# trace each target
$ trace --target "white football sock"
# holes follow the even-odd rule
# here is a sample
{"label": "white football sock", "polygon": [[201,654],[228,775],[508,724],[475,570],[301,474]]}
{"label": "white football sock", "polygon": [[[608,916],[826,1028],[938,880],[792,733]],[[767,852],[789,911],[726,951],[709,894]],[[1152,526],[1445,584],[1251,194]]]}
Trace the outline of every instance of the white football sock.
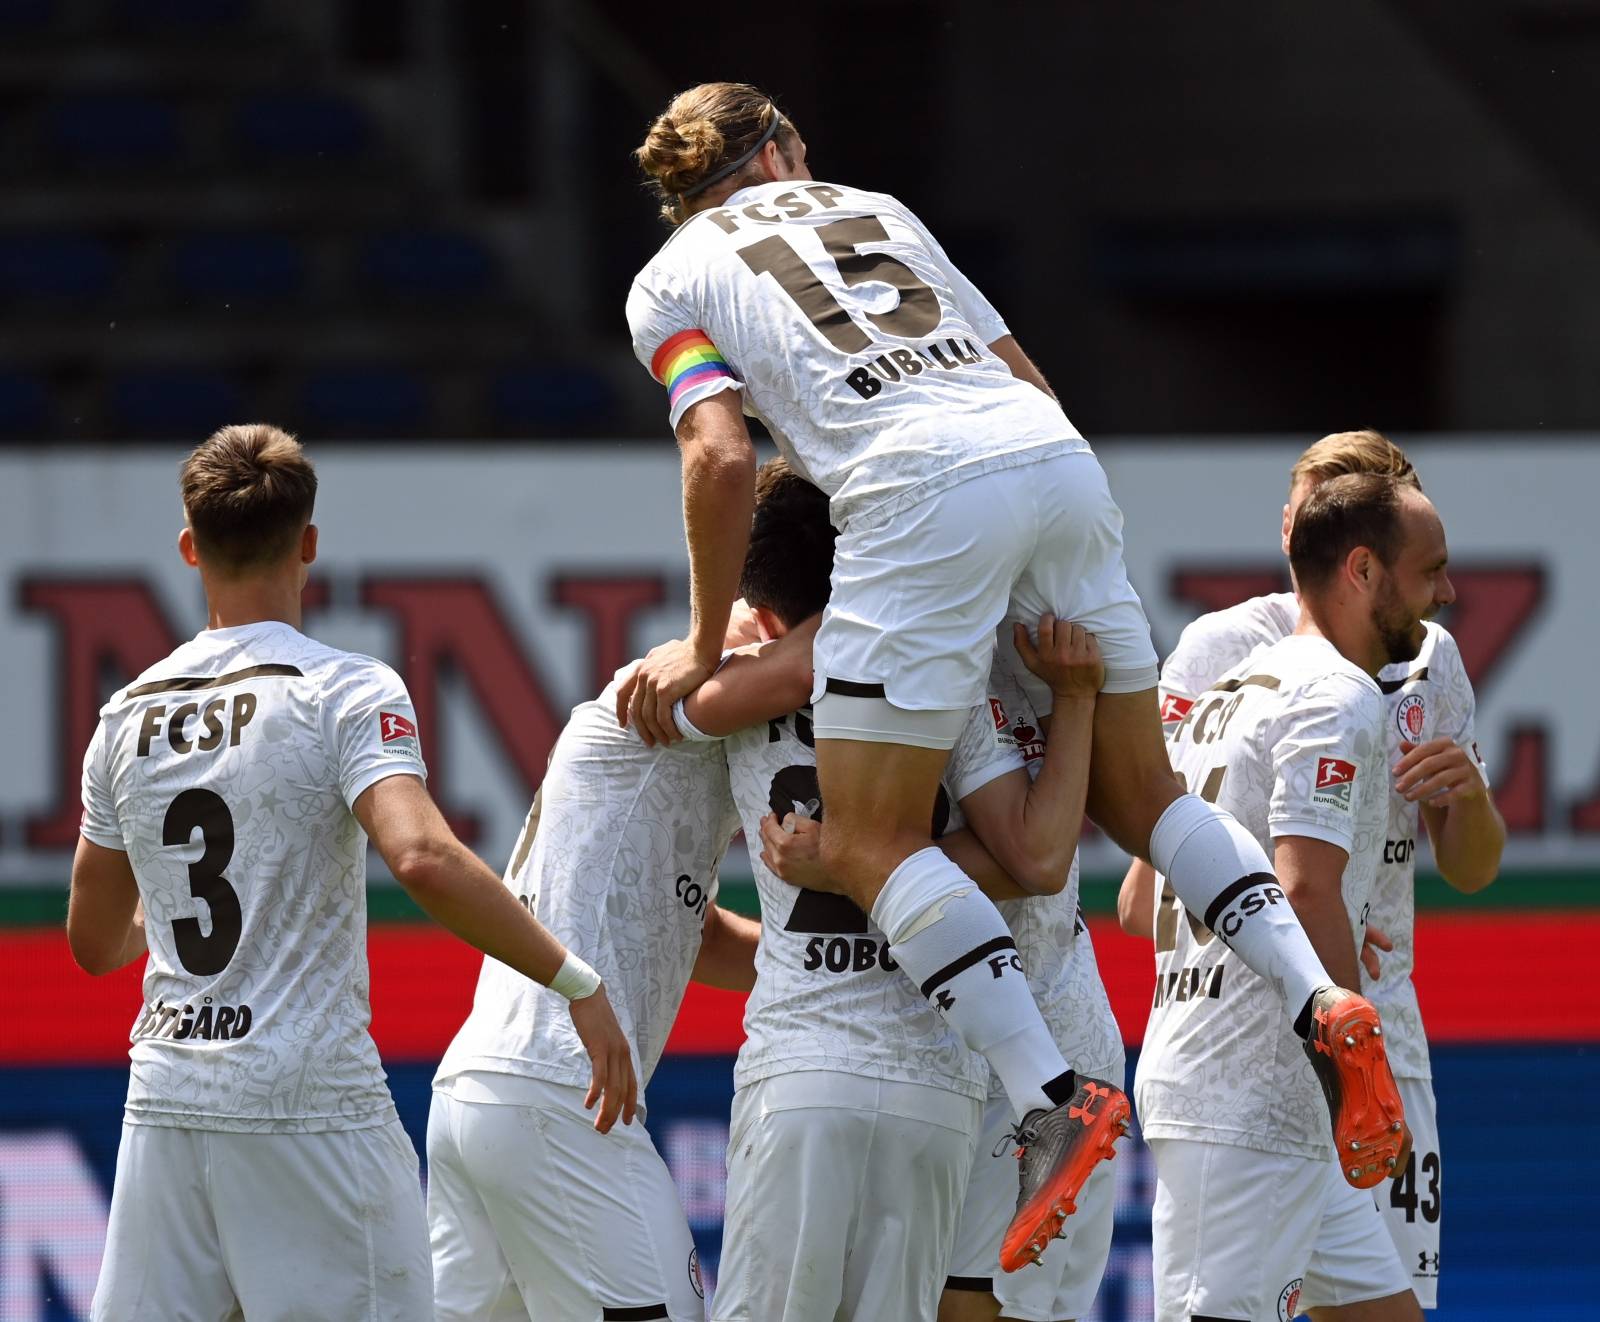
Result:
{"label": "white football sock", "polygon": [[894,958],[968,1045],[986,1057],[1000,1079],[1019,1118],[1032,1109],[1049,1109],[1070,1099],[1076,1080],[1044,1023],[1028,987],[1012,934],[996,908],[958,866],[934,846],[906,858],[887,880],[872,909],[873,921],[889,940]]}
{"label": "white football sock", "polygon": [[1150,837],[1150,862],[1167,880],[1182,903],[1234,951],[1245,964],[1277,989],[1302,1032],[1302,1013],[1314,991],[1333,984],[1272,871],[1272,865],[1254,837],[1228,813],[1190,793],[1175,800],[1160,817]]}

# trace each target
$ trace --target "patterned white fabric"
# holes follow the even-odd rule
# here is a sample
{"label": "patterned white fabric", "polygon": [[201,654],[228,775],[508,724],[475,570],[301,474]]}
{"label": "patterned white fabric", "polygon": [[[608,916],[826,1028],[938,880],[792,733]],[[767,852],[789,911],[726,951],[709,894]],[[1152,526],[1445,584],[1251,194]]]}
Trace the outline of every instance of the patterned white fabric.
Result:
{"label": "patterned white fabric", "polygon": [[139,885],[150,953],[143,982],[144,1006],[133,1028],[127,1118],[133,1123],[234,1131],[309,1132],[377,1126],[395,1115],[371,1034],[366,946],[366,840],[351,807],[366,788],[391,774],[425,775],[411,702],[399,677],[381,662],[321,645],[283,623],[269,622],[203,632],[111,697],[85,758],[83,835],[103,847],[126,850]]}
{"label": "patterned white fabric", "polygon": [[1013,374],[986,346],[1007,334],[1004,322],[912,213],[891,196],[821,182],[778,182],[740,189],[724,205],[690,218],[637,275],[626,304],[635,353],[647,369],[672,337],[696,330],[708,337],[733,373],[680,383],[669,408],[673,428],[690,405],[725,388],[742,389],[744,409],[764,422],[791,467],[831,495],[834,524],[842,528],[862,515],[884,516],[967,477],[1053,452],[1088,448],[1054,401]]}

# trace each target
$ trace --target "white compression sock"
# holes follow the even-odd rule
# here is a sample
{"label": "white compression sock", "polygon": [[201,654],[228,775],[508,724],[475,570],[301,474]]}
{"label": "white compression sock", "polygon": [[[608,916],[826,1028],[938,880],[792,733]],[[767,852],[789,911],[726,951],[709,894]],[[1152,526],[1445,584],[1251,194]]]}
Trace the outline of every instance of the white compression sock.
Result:
{"label": "white compression sock", "polygon": [[1189,793],[1171,803],[1152,830],[1149,861],[1168,881],[1186,908],[1221,938],[1248,967],[1277,988],[1301,1032],[1300,1018],[1314,990],[1333,984],[1276,880],[1271,864],[1255,838],[1229,814]]}
{"label": "white compression sock", "polygon": [[998,1075],[1019,1118],[1031,1109],[1049,1109],[1070,1099],[1076,1078],[1058,1049],[1032,998],[1009,927],[974,882],[937,848],[931,846],[906,858],[888,879],[872,909],[872,920],[889,939],[894,958],[973,1051],[983,1054]]}

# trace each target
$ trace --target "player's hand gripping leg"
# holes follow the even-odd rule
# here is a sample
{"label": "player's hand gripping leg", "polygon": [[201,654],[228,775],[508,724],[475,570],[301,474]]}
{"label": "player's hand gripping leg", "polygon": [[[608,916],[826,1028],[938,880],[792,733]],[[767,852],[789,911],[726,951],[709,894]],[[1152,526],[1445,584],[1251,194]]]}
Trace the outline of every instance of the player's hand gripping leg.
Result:
{"label": "player's hand gripping leg", "polygon": [[601,1104],[593,1125],[601,1134],[609,1132],[620,1114],[625,1124],[631,1124],[634,1118],[637,1094],[637,1082],[629,1045],[602,986],[588,996],[572,1000],[568,1004],[574,1027],[590,1058],[592,1071],[590,1085],[584,1099],[585,1110]]}

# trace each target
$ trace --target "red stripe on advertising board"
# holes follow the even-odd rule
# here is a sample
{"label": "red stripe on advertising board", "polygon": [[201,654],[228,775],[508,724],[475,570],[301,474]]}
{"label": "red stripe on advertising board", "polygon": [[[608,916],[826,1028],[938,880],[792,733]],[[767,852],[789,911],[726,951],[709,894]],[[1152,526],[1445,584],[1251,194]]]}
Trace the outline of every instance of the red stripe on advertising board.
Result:
{"label": "red stripe on advertising board", "polygon": [[[1589,912],[1519,914],[1503,911],[1490,914],[1453,913],[1426,915],[1418,923],[1418,992],[1432,1042],[1600,1041],[1600,1003],[1574,986],[1573,965],[1560,954],[1600,946],[1600,914]],[[139,965],[96,980],[76,969],[60,930],[0,931],[0,966],[6,969],[8,987],[0,1045],[0,1063],[23,1064],[115,1062],[126,1058],[128,1030],[139,1007]],[[438,1058],[469,1009],[480,955],[436,928],[406,924],[374,926],[369,937],[376,1042],[389,1060],[429,1060]],[[1110,918],[1089,918],[1103,979],[1127,1041],[1141,1040],[1153,986],[1153,961],[1148,943],[1123,935]],[[732,1054],[742,1041],[743,995],[691,986],[666,1049],[679,1054]]]}

